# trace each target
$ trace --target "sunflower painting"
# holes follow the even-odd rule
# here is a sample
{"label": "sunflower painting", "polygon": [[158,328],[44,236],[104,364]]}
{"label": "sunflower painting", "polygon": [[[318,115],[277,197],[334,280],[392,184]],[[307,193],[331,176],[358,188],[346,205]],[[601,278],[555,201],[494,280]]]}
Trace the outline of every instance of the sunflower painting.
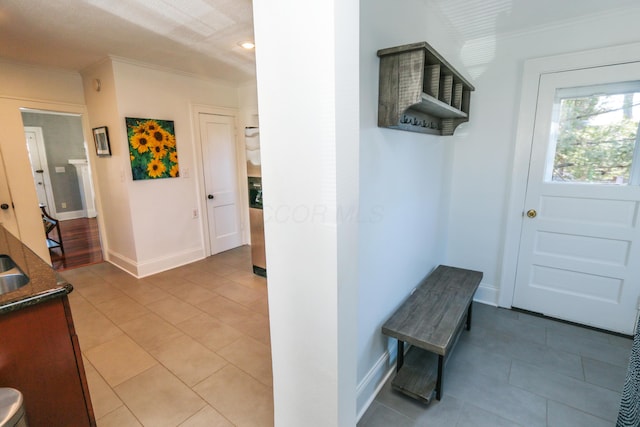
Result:
{"label": "sunflower painting", "polygon": [[175,177],[179,177],[178,159],[177,155],[174,125],[174,121],[134,118],[126,118],[127,135],[129,143],[129,148],[133,179],[140,180]]}

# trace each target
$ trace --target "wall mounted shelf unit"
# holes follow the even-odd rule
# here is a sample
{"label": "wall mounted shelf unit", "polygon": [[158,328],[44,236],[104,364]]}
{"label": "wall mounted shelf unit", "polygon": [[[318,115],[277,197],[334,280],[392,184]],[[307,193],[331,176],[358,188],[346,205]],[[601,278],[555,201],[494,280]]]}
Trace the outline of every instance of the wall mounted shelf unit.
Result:
{"label": "wall mounted shelf unit", "polygon": [[379,50],[376,54],[380,57],[378,126],[421,133],[440,135],[453,135],[457,126],[469,120],[470,93],[476,89],[425,41],[411,44]]}

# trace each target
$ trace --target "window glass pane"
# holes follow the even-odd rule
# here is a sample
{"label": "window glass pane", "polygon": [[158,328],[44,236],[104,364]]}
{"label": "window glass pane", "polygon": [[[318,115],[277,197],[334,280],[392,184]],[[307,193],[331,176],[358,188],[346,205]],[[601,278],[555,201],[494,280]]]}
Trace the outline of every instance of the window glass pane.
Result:
{"label": "window glass pane", "polygon": [[547,178],[556,182],[615,184],[629,184],[631,180],[634,184],[632,168],[640,118],[640,82],[626,82],[613,84],[585,87],[559,89],[556,94],[550,144],[555,147],[552,170],[548,171]]}

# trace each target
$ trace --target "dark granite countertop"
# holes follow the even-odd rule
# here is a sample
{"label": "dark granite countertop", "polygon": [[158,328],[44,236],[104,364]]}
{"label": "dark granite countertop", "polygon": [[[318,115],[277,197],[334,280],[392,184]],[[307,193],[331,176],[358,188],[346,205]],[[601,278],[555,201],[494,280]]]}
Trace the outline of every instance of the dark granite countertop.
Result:
{"label": "dark granite countertop", "polygon": [[20,268],[30,279],[27,284],[14,291],[0,295],[0,314],[16,310],[68,294],[74,288],[62,278],[45,262],[13,235],[0,225],[0,254],[9,255]]}

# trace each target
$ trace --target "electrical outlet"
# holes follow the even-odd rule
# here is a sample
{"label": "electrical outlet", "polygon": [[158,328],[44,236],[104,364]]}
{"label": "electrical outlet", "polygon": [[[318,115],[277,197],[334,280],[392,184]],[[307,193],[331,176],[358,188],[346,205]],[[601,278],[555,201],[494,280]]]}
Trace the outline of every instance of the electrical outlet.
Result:
{"label": "electrical outlet", "polygon": [[197,219],[198,217],[198,209],[193,209],[192,213],[192,217],[193,219]]}
{"label": "electrical outlet", "polygon": [[62,202],[61,205],[61,207],[64,208],[62,209],[67,208],[67,206],[66,202]]}

